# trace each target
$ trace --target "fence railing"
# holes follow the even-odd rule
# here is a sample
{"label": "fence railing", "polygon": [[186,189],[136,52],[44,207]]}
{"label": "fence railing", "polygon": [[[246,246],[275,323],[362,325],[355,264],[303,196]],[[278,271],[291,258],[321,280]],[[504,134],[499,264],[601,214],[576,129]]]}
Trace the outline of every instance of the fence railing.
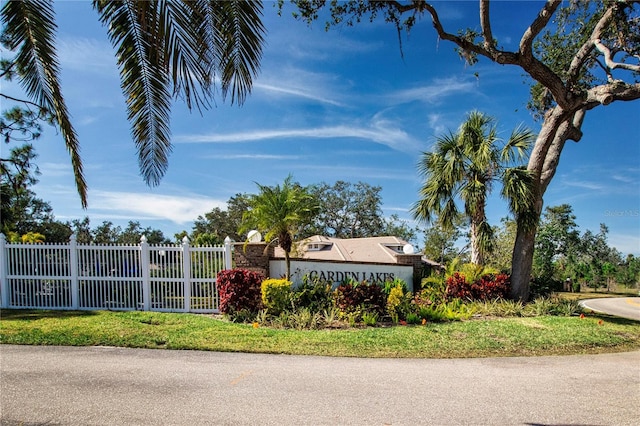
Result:
{"label": "fence railing", "polygon": [[227,237],[224,246],[210,247],[191,247],[186,237],[180,246],[163,246],[149,245],[143,235],[139,245],[79,245],[73,235],[67,244],[21,244],[7,243],[4,235],[0,233],[0,307],[5,308],[27,309],[112,310],[140,310],[194,312],[217,312],[219,301],[215,283],[217,274],[220,270],[231,268],[232,256],[232,243]]}

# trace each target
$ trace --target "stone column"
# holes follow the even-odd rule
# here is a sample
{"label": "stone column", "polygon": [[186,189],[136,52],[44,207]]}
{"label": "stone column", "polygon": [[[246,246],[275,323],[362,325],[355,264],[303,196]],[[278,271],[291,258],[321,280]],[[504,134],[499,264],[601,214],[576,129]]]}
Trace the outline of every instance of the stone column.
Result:
{"label": "stone column", "polygon": [[411,265],[413,268],[413,278],[412,289],[409,289],[413,292],[420,288],[421,281],[422,277],[422,254],[397,254],[396,257],[396,263],[402,265]]}
{"label": "stone column", "polygon": [[260,243],[235,243],[234,245],[233,256],[236,269],[237,268],[245,269],[257,272],[261,274],[266,278],[270,277],[269,264],[269,260],[274,254],[274,246],[261,241]]}

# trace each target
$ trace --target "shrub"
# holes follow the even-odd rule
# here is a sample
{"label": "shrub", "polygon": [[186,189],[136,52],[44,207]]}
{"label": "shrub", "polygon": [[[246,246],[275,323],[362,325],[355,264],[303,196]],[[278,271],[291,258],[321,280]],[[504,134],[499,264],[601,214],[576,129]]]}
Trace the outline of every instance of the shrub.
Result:
{"label": "shrub", "polygon": [[470,284],[466,280],[465,275],[458,272],[456,272],[446,280],[446,295],[449,300],[453,299],[472,300],[471,288]]}
{"label": "shrub", "polygon": [[399,278],[395,278],[392,280],[386,280],[384,283],[384,287],[383,289],[386,296],[388,297],[391,292],[394,288],[399,287],[402,289],[403,294],[408,292],[406,291],[408,291],[407,285],[405,281]]}
{"label": "shrub", "polygon": [[262,282],[261,287],[261,298],[263,305],[271,315],[277,315],[291,307],[291,282],[285,279],[267,279]]}
{"label": "shrub", "polygon": [[486,300],[503,299],[509,294],[510,288],[510,280],[508,275],[504,274],[493,275],[492,273],[481,277],[471,285],[471,292],[474,300]]}
{"label": "shrub", "polygon": [[378,314],[374,312],[373,313],[369,312],[364,312],[362,315],[362,322],[367,326],[374,326],[377,324],[378,318]]}
{"label": "shrub", "polygon": [[448,300],[457,299],[466,300],[464,301],[503,299],[509,294],[510,284],[509,276],[505,274],[486,274],[471,283],[467,281],[464,274],[456,272],[446,280],[446,293]]}
{"label": "shrub", "polygon": [[403,293],[402,288],[398,286],[399,287],[393,287],[390,291],[387,298],[387,311],[391,318],[394,323],[397,323],[400,318],[401,320],[401,310],[400,308],[402,303],[403,297]]}
{"label": "shrub", "polygon": [[523,311],[523,316],[537,316],[550,315],[555,308],[554,307],[555,305],[550,298],[544,297],[537,297],[534,301],[526,305]]}
{"label": "shrub", "polygon": [[556,308],[554,312],[556,315],[563,316],[570,316],[575,315],[582,312],[582,307],[577,300],[559,300]]}
{"label": "shrub", "polygon": [[387,298],[386,309],[392,320],[395,324],[400,320],[404,320],[410,312],[411,308],[412,297],[411,293],[406,293],[406,292],[401,285],[392,288]]}
{"label": "shrub", "polygon": [[499,271],[492,267],[480,265],[472,263],[466,263],[459,266],[457,262],[451,266],[456,269],[454,270],[465,276],[468,282],[472,283],[478,280],[485,275],[494,275],[499,273]]}
{"label": "shrub", "polygon": [[424,305],[439,304],[445,302],[447,299],[447,285],[443,276],[433,275],[432,276],[425,278],[421,281],[421,286],[422,290],[418,293],[416,293],[415,299],[415,303],[419,305]]}
{"label": "shrub", "polygon": [[581,312],[582,309],[577,300],[567,300],[551,296],[553,297],[538,297],[533,302],[526,305],[526,313],[533,316],[551,315],[558,316],[570,316]]}
{"label": "shrub", "polygon": [[507,300],[499,300],[495,305],[495,310],[494,315],[502,317],[518,317],[526,315],[526,306],[521,301]]}
{"label": "shrub", "polygon": [[281,312],[279,316],[273,318],[272,325],[277,328],[291,328],[299,330],[312,329],[321,329],[324,325],[324,319],[322,314],[318,312],[313,312],[306,308],[303,308],[293,312],[287,311]]}
{"label": "shrub", "polygon": [[247,323],[255,321],[257,318],[258,313],[254,311],[247,309],[241,309],[229,314],[230,320],[235,323]]}
{"label": "shrub", "polygon": [[384,315],[386,304],[384,293],[381,287],[375,284],[370,284],[364,281],[356,285],[349,283],[338,286],[334,292],[334,303],[342,313],[352,313],[358,310],[369,312],[375,312],[380,315]]}
{"label": "shrub", "polygon": [[468,319],[473,315],[474,311],[472,306],[462,303],[460,299],[454,299],[454,300],[436,305],[424,306],[419,309],[419,315],[421,319],[425,319],[429,321],[459,321],[464,319]]}
{"label": "shrub", "polygon": [[534,277],[530,282],[530,293],[532,299],[548,296],[554,292],[559,292],[563,290],[563,282],[552,278]]}
{"label": "shrub", "polygon": [[302,280],[302,284],[293,289],[291,296],[292,305],[297,309],[302,308],[307,308],[314,312],[322,312],[331,308],[331,283],[317,279],[310,280],[306,275]]}
{"label": "shrub", "polygon": [[329,308],[322,311],[322,317],[323,321],[327,327],[333,327],[339,325],[339,315],[340,313],[338,309],[334,307]]}
{"label": "shrub", "polygon": [[406,317],[406,320],[408,324],[418,324],[420,323],[422,319],[421,318],[418,314],[414,313],[408,313]]}
{"label": "shrub", "polygon": [[256,313],[261,309],[261,282],[263,278],[259,273],[243,269],[232,269],[220,271],[217,276],[216,285],[220,299],[219,309],[221,313],[230,315],[245,310],[249,312]]}

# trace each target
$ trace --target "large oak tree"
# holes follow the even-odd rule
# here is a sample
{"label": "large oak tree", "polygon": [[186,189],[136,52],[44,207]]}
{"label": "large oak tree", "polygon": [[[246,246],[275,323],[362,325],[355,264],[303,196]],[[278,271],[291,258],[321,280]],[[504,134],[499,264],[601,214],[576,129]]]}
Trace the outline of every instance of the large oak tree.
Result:
{"label": "large oak tree", "polygon": [[[530,105],[541,119],[541,127],[528,162],[527,168],[534,178],[533,196],[529,205],[517,212],[517,233],[512,259],[512,298],[526,300],[529,295],[529,284],[537,226],[543,207],[544,194],[556,171],[562,150],[567,140],[578,141],[582,138],[582,125],[587,112],[602,105],[640,99],[640,36],[640,0],[579,2],[573,1],[549,0],[541,6],[540,11],[522,34],[516,50],[504,50],[500,41],[492,31],[491,1],[480,0],[478,8],[479,25],[476,29],[444,28],[437,7],[423,0],[399,1],[331,0],[295,0],[301,17],[309,21],[318,19],[319,11],[327,6],[331,14],[331,24],[345,23],[353,25],[367,18],[381,17],[401,31],[409,31],[425,17],[430,18],[437,37],[454,44],[468,63],[473,65],[481,56],[497,64],[518,67],[534,80]],[[499,7],[517,8],[514,3],[498,2]]]}

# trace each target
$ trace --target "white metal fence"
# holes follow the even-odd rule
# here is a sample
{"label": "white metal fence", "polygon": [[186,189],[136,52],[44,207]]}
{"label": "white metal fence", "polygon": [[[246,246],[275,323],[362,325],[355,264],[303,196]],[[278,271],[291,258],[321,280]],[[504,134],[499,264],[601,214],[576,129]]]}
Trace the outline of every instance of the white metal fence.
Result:
{"label": "white metal fence", "polygon": [[181,246],[150,246],[143,235],[139,245],[79,245],[73,236],[68,244],[19,244],[7,243],[4,235],[0,233],[0,307],[5,308],[25,309],[116,310],[143,310],[185,312],[217,312],[219,301],[215,283],[217,274],[220,270],[231,268],[231,241],[227,238],[223,247],[191,247],[186,237]]}

